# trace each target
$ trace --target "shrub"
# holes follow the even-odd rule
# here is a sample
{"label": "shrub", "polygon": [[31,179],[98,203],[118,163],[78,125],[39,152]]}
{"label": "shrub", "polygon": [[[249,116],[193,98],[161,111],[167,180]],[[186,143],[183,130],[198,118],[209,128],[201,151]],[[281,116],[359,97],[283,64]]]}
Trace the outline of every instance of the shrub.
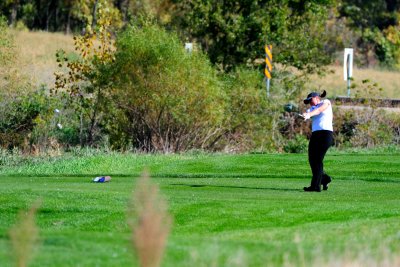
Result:
{"label": "shrub", "polygon": [[380,118],[376,118],[371,120],[367,122],[363,122],[359,123],[355,129],[355,133],[350,140],[350,143],[355,147],[365,147],[369,148],[377,146],[386,145],[391,144],[393,137],[392,131],[388,125]]}
{"label": "shrub", "polygon": [[223,131],[221,127],[224,117],[226,96],[217,77],[216,72],[209,63],[205,55],[199,52],[187,53],[175,34],[171,34],[154,25],[148,25],[141,28],[132,26],[125,30],[119,37],[116,44],[117,48],[115,64],[112,64],[113,76],[116,86],[113,97],[118,109],[107,125],[111,140],[116,144],[133,145],[134,148],[147,151],[157,151],[172,152],[185,150],[193,148],[206,148],[213,139]]}
{"label": "shrub", "polygon": [[397,114],[387,112],[381,109],[377,109],[368,107],[364,107],[364,108],[356,110],[355,109],[343,110],[338,109],[335,113],[335,142],[337,147],[364,147],[371,148],[379,146],[384,146],[392,144],[399,144],[399,129],[398,127],[399,123]]}
{"label": "shrub", "polygon": [[210,64],[206,56],[198,51],[187,53],[175,34],[171,34],[156,26],[150,24],[142,27],[132,26],[120,35],[117,41],[116,61],[111,66],[112,79],[116,88],[112,97],[116,109],[107,115],[109,119],[105,126],[110,136],[110,141],[113,147],[127,147],[131,145],[136,149],[147,151],[159,151],[168,152],[185,151],[193,149],[220,150],[230,151],[267,150],[275,149],[277,141],[281,139],[277,129],[278,108],[282,99],[278,97],[272,100],[267,98],[262,74],[259,70],[240,67],[229,73],[218,73]]}
{"label": "shrub", "polygon": [[226,94],[227,109],[225,113],[225,117],[223,126],[225,130],[219,138],[214,139],[214,145],[213,149],[224,149],[228,151],[244,151],[255,150],[262,151],[274,149],[277,139],[275,134],[274,121],[277,115],[275,111],[276,103],[267,99],[265,88],[262,75],[258,70],[251,69],[243,67],[239,67],[234,71],[221,76]]}
{"label": "shrub", "polygon": [[306,137],[303,135],[298,134],[292,139],[288,140],[284,146],[284,151],[288,153],[302,153],[307,152],[308,145],[308,141]]}
{"label": "shrub", "polygon": [[43,90],[39,90],[39,91],[24,95],[14,99],[8,99],[1,102],[0,109],[0,145],[4,148],[23,147],[28,144],[33,130],[39,119],[41,114],[45,114],[49,110],[48,99]]}

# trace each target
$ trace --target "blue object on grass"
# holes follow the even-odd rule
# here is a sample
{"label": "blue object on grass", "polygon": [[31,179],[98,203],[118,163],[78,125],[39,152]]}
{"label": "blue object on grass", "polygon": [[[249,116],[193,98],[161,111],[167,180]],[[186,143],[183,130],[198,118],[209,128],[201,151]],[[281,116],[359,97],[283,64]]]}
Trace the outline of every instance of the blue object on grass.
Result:
{"label": "blue object on grass", "polygon": [[98,176],[100,177],[96,177],[92,180],[93,182],[102,183],[107,182],[111,180],[111,177],[109,176]]}

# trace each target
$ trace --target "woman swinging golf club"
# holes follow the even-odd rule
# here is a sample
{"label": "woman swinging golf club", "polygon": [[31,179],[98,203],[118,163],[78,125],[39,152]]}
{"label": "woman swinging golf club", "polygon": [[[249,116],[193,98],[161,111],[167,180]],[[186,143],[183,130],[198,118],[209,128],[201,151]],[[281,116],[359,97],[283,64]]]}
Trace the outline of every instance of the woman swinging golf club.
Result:
{"label": "woman swinging golf club", "polygon": [[304,104],[310,104],[310,108],[306,112],[302,114],[306,120],[312,118],[312,134],[309,142],[308,151],[308,158],[312,173],[311,185],[308,187],[304,187],[304,191],[321,192],[321,183],[323,186],[323,190],[328,190],[328,185],[331,181],[331,177],[323,172],[323,160],[326,153],[329,148],[333,143],[333,124],[332,126],[333,115],[331,103],[328,99],[320,99],[326,96],[326,91],[324,90],[321,94],[314,92],[310,93],[304,100]]}

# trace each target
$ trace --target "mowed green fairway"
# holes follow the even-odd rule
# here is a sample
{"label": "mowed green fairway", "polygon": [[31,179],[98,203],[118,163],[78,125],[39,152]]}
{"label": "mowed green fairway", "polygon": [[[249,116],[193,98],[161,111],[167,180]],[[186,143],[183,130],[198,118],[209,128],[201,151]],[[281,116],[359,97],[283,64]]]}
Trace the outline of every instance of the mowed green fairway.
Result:
{"label": "mowed green fairway", "polygon": [[[0,266],[12,266],[8,233],[10,227],[15,224],[18,210],[29,208],[36,199],[41,199],[42,203],[37,215],[37,223],[40,229],[40,245],[31,266],[137,266],[138,262],[130,247],[130,231],[126,221],[126,210],[137,180],[144,168],[148,168],[153,182],[158,185],[168,204],[173,223],[162,266],[301,266],[344,263],[354,260],[363,263],[379,263],[389,259],[393,263],[399,263],[400,241],[400,152],[378,154],[329,152],[325,161],[325,169],[334,178],[328,190],[318,193],[301,191],[303,187],[310,184],[310,172],[305,154],[188,155],[141,155],[117,154],[88,157],[66,158],[46,163],[31,163],[16,167],[1,168],[0,181]],[[112,175],[112,182],[100,184],[91,183],[91,179],[99,175]]]}

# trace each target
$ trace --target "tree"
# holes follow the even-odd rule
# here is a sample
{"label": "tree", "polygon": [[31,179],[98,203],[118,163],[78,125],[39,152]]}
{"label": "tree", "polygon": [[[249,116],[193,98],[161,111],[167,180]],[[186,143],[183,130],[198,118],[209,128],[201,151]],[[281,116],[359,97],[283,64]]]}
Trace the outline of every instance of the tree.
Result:
{"label": "tree", "polygon": [[341,16],[344,16],[348,18],[348,24],[354,29],[359,29],[363,32],[367,29],[372,29],[376,28],[380,30],[385,30],[388,26],[396,24],[396,11],[399,11],[400,5],[399,1],[387,0],[342,0],[341,8],[339,9]]}
{"label": "tree", "polygon": [[218,65],[224,70],[228,70],[240,64],[251,63],[254,59],[263,57],[263,47],[267,44],[272,44],[276,53],[275,62],[311,71],[330,61],[323,50],[324,30],[323,26],[333,1],[301,1],[279,0],[226,1],[198,0],[191,1],[175,0],[174,24],[178,29],[182,29],[181,35],[193,41],[199,42],[203,48],[208,54],[212,62]]}
{"label": "tree", "polygon": [[55,73],[56,78],[54,94],[66,94],[70,108],[75,110],[80,123],[80,140],[81,146],[88,145],[93,145],[100,133],[99,124],[104,113],[107,109],[107,96],[111,87],[110,80],[106,80],[107,75],[103,71],[106,65],[110,63],[114,57],[112,22],[113,18],[112,9],[108,8],[106,0],[99,2],[97,11],[98,19],[96,24],[96,28],[91,28],[92,22],[90,18],[87,25],[86,32],[83,36],[78,36],[74,37],[75,43],[75,50],[80,55],[76,58],[68,58],[65,52],[61,50],[57,53],[57,58],[61,71]]}
{"label": "tree", "polygon": [[[50,31],[64,31],[68,33],[71,31],[80,32],[83,30],[89,18],[93,27],[96,22],[96,10],[100,0],[5,0],[0,2],[0,14],[2,13],[8,17],[8,21],[10,25],[14,26],[17,24],[26,26],[29,29],[36,29]],[[119,1],[102,1],[106,3],[116,23],[119,19],[119,11],[114,7],[114,3]],[[113,21],[113,25],[116,25]]]}
{"label": "tree", "polygon": [[141,16],[143,16],[157,19],[158,23],[165,24],[170,22],[171,17],[169,13],[169,10],[172,6],[169,0],[138,0],[134,1],[126,0],[125,1],[123,8],[125,11],[125,21],[136,19]]}
{"label": "tree", "polygon": [[[393,42],[392,34],[391,33],[399,23],[400,19],[400,5],[399,1],[387,0],[371,0],[367,1],[355,0],[343,0],[339,10],[341,16],[347,18],[348,25],[352,28],[359,37],[357,44],[359,50],[364,56],[364,62],[360,62],[368,66],[372,64],[375,57],[383,64],[392,67],[400,64],[400,59],[395,55],[399,53],[395,42]],[[371,52],[374,56],[371,58]]]}

